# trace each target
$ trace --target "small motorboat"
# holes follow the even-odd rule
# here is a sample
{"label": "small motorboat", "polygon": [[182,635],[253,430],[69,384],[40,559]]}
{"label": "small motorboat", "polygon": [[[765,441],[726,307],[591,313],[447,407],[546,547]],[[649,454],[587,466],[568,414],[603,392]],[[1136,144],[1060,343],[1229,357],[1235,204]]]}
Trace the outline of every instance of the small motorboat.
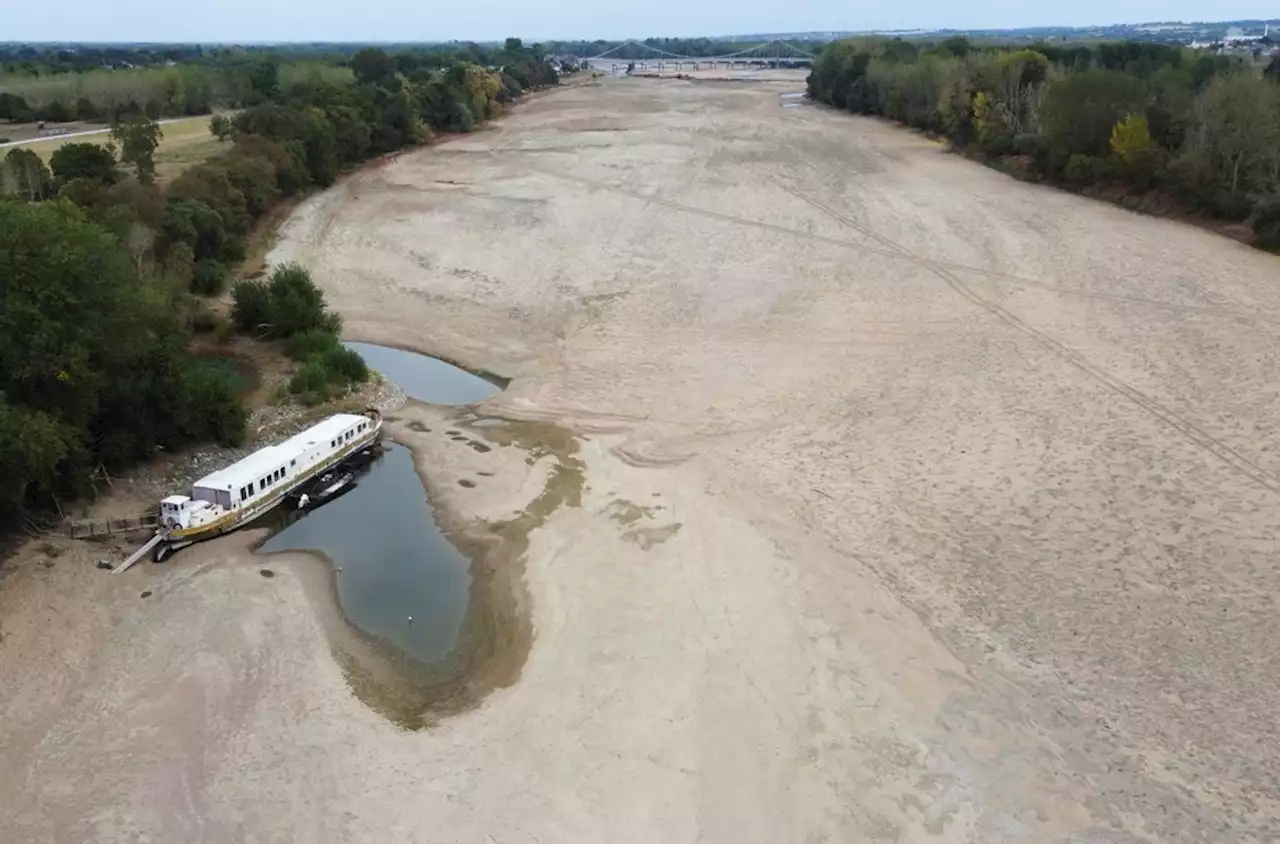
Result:
{"label": "small motorboat", "polygon": [[328,502],[354,489],[357,485],[355,474],[350,472],[326,473],[320,478],[312,489],[299,496],[297,505],[298,509],[310,509]]}

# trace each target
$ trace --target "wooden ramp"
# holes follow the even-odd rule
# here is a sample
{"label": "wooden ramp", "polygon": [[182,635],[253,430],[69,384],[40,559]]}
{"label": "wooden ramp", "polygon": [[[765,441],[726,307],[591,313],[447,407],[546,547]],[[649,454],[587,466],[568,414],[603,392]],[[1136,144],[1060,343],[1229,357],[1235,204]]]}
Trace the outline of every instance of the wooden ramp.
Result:
{"label": "wooden ramp", "polygon": [[119,574],[125,571],[145,556],[163,540],[164,540],[168,534],[157,532],[150,540],[119,565],[110,571],[113,574]]}

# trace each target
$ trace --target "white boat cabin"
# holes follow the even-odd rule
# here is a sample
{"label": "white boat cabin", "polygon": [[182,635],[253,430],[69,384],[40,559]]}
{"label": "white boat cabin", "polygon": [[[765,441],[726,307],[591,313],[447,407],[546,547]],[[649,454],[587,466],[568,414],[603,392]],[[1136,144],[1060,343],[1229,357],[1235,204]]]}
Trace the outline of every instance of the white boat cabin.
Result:
{"label": "white boat cabin", "polygon": [[258,510],[266,505],[272,505],[293,487],[324,469],[350,448],[368,443],[377,431],[374,420],[365,415],[337,414],[279,444],[264,448],[227,467],[194,482],[191,496],[171,495],[161,502],[160,525],[175,529],[199,528],[236,511]]}

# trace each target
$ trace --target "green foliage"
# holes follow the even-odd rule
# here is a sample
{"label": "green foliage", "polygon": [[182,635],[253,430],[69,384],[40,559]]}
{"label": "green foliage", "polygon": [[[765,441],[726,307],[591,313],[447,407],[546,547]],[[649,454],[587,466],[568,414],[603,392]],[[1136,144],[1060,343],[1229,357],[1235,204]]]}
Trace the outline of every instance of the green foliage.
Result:
{"label": "green foliage", "polygon": [[1251,227],[1255,237],[1255,245],[1270,251],[1280,252],[1280,195],[1275,195],[1260,203],[1254,217]]}
{"label": "green foliage", "polygon": [[1145,88],[1140,80],[1116,71],[1089,70],[1053,81],[1047,86],[1041,111],[1042,125],[1053,159],[1064,162],[1074,154],[1099,157],[1109,153],[1113,127],[1128,114],[1142,111],[1145,101]]}
{"label": "green foliage", "polygon": [[1127,164],[1133,164],[1143,157],[1150,154],[1154,146],[1146,117],[1141,115],[1130,114],[1115,124],[1111,132],[1110,149],[1120,159]]}
{"label": "green foliage", "polygon": [[389,88],[396,85],[397,68],[395,62],[381,49],[369,47],[358,51],[351,60],[351,65],[357,84],[362,85],[381,85]]}
{"label": "green foliage", "polygon": [[323,294],[300,265],[291,263],[278,266],[267,280],[243,280],[236,283],[232,290],[233,305],[232,319],[240,331],[260,337],[286,339],[295,335],[316,330],[337,334],[341,328],[341,318],[326,309]]}
{"label": "green foliage", "polygon": [[62,201],[29,205],[0,201],[0,278],[4,279],[5,308],[0,309],[0,393],[5,397],[0,416],[0,464],[20,492],[7,489],[0,507],[0,521],[14,518],[17,508],[37,506],[53,495],[72,494],[84,488],[90,473],[101,463],[114,467],[149,454],[156,445],[171,447],[211,437],[229,443],[243,436],[246,413],[223,383],[191,371],[183,304],[165,286],[140,277],[134,256],[115,234],[86,219],[84,212]]}
{"label": "green foliage", "polygon": [[289,390],[292,394],[302,396],[304,404],[313,405],[327,400],[330,396],[330,383],[329,374],[322,362],[317,358],[308,361],[294,374],[289,383]]}
{"label": "green foliage", "polygon": [[61,184],[80,178],[107,184],[116,182],[115,159],[112,149],[101,145],[90,143],[67,143],[55,150],[50,159],[49,165],[53,175]]}
{"label": "green foliage", "polygon": [[289,392],[300,397],[304,404],[315,404],[325,401],[353,384],[365,382],[369,376],[367,365],[357,353],[338,344],[335,337],[331,346],[308,357],[290,380]]}
{"label": "green foliage", "polygon": [[1215,183],[1233,193],[1253,191],[1275,191],[1280,182],[1280,86],[1247,71],[1215,75],[1196,100],[1185,155]]}
{"label": "green foliage", "polygon": [[233,323],[239,331],[253,336],[266,337],[271,335],[272,321],[273,316],[270,291],[264,281],[243,279],[236,282],[232,288],[232,297],[233,301],[232,318]]}
{"label": "green foliage", "polygon": [[216,260],[205,259],[197,262],[194,267],[190,286],[193,293],[203,296],[215,296],[220,294],[225,287],[227,276],[226,268]]}
{"label": "green foliage", "polygon": [[340,345],[336,334],[319,328],[298,333],[290,337],[286,345],[286,354],[294,360],[301,361],[328,351]]}
{"label": "green foliage", "polygon": [[159,125],[153,120],[138,116],[131,116],[114,124],[110,134],[112,141],[119,145],[121,161],[136,168],[139,181],[149,185],[154,179],[155,170],[154,153],[163,137],[163,133]]}
{"label": "green foliage", "polygon": [[208,259],[222,261],[236,260],[243,255],[243,243],[228,230],[222,216],[207,204],[197,199],[170,198],[166,203],[161,235],[165,250],[178,243],[184,243],[190,246],[196,261]]}
{"label": "green foliage", "polygon": [[220,114],[215,114],[210,119],[210,131],[218,140],[225,141],[230,139],[233,135],[235,128],[232,122],[226,115]]}
{"label": "green foliage", "polygon": [[72,431],[62,425],[50,414],[26,407],[11,405],[0,392],[0,476],[6,480],[0,487],[0,526],[12,521],[32,497],[33,491],[52,491],[58,487],[58,467],[72,454],[80,449]]}
{"label": "green foliage", "polygon": [[23,147],[14,147],[6,154],[4,162],[6,193],[11,193],[33,202],[46,198],[52,192],[52,177],[48,169],[36,153]]}
{"label": "green foliage", "polygon": [[[957,146],[976,151],[998,167],[1002,156],[1018,154],[1017,171],[1082,189],[1103,182],[1120,184],[1138,192],[1159,188],[1177,195],[1190,207],[1219,219],[1244,220],[1280,189],[1280,60],[1261,73],[1228,56],[1197,54],[1175,46],[1149,43],[1039,44],[1025,47],[979,46],[954,37],[922,50],[899,39],[857,38],[824,45],[813,64],[807,87],[813,99],[859,114],[883,116],[914,127],[944,134]],[[419,95],[425,106],[440,108],[427,119],[445,120],[453,104],[427,86]]]}
{"label": "green foliage", "polygon": [[330,374],[331,379],[339,380],[351,383],[362,383],[368,380],[369,370],[364,360],[357,352],[342,346],[335,346],[317,355],[319,359]]}
{"label": "green foliage", "polygon": [[23,96],[7,91],[0,93],[0,119],[16,123],[22,123],[34,120],[34,113]]}

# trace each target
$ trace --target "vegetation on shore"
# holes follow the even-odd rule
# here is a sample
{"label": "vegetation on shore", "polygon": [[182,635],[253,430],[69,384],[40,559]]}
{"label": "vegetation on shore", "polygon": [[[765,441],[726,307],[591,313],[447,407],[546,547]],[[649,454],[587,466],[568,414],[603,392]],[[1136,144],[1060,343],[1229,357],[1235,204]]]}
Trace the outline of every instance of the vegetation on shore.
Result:
{"label": "vegetation on shore", "polygon": [[947,137],[956,147],[1037,179],[1072,189],[1119,196],[1128,207],[1174,206],[1203,217],[1251,225],[1257,246],[1280,248],[1280,59],[1263,70],[1231,57],[1210,55],[1175,46],[1141,42],[984,48],[959,37],[929,46],[899,40],[850,39],[827,45],[816,60],[807,86],[813,99],[859,114],[880,116]]}
{"label": "vegetation on shore", "polygon": [[58,501],[91,492],[94,474],[123,467],[160,449],[211,440],[232,444],[244,438],[247,412],[225,374],[194,361],[189,350],[194,333],[228,337],[233,330],[275,343],[301,364],[289,388],[305,404],[322,402],[369,376],[362,360],[337,342],[342,321],[325,307],[323,295],[300,266],[280,266],[268,279],[236,282],[230,321],[202,300],[224,293],[255,222],[283,200],[332,183],[343,170],[368,159],[422,143],[435,131],[469,132],[529,86],[555,84],[556,74],[537,52],[510,38],[504,46],[502,72],[471,63],[391,56],[378,49],[363,49],[350,58],[348,74],[317,74],[286,84],[277,63],[264,59],[252,72],[251,98],[236,115],[211,117],[211,130],[227,144],[224,153],[188,169],[163,187],[155,184],[155,153],[164,131],[143,109],[118,114],[109,144],[65,143],[47,165],[32,151],[13,147],[0,165],[0,475],[8,481],[0,493],[0,527],[12,527],[25,515],[55,508]]}

